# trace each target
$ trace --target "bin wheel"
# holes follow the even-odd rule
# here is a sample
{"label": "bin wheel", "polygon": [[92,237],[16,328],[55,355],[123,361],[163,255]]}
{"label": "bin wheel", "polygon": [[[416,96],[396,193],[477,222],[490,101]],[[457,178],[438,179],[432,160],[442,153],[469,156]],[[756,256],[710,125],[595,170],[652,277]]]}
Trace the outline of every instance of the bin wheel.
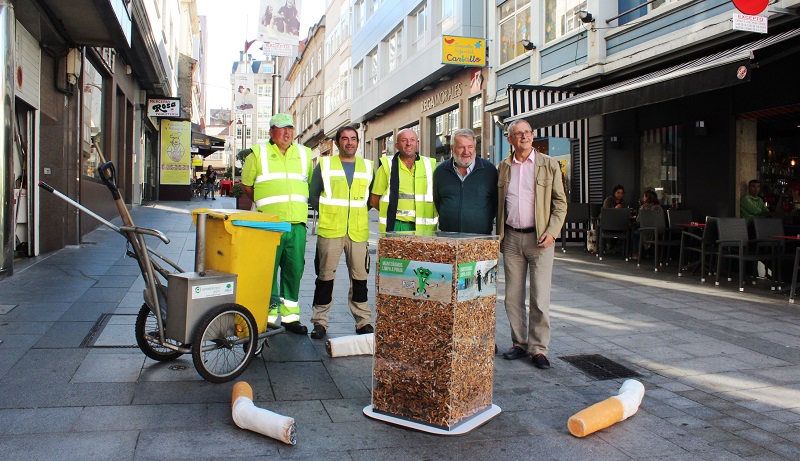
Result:
{"label": "bin wheel", "polygon": [[243,373],[253,358],[257,343],[257,330],[256,323],[250,311],[238,304],[230,303],[218,306],[207,313],[198,323],[195,331],[192,336],[192,356],[194,365],[198,373],[206,380],[213,383],[223,383],[234,379]]}
{"label": "bin wheel", "polygon": [[[135,327],[135,333],[137,344],[141,351],[148,357],[154,360],[164,362],[173,360],[181,356],[183,353],[172,350],[146,338],[144,334],[148,334],[153,337],[158,337],[158,330],[157,317],[147,305],[143,304],[137,316]],[[173,344],[178,345],[178,343],[171,340],[166,340]]]}

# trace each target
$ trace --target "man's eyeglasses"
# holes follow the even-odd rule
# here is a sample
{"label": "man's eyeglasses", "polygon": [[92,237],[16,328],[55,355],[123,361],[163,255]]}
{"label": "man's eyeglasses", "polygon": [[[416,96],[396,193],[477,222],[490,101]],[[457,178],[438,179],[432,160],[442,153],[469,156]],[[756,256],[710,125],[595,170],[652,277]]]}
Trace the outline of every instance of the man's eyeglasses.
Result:
{"label": "man's eyeglasses", "polygon": [[519,139],[526,137],[530,137],[532,135],[532,131],[518,131],[520,132],[513,133],[511,136],[515,137]]}

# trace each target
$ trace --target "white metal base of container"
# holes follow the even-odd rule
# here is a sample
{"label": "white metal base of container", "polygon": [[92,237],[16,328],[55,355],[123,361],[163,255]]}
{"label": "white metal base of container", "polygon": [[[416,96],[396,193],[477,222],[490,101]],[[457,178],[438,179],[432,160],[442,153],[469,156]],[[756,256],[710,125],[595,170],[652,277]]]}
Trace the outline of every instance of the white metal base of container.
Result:
{"label": "white metal base of container", "polygon": [[374,412],[371,404],[363,409],[363,413],[368,417],[391,424],[437,435],[463,435],[484,424],[494,417],[501,413],[501,407],[493,404],[485,410],[464,420],[451,430],[444,429],[380,413]]}

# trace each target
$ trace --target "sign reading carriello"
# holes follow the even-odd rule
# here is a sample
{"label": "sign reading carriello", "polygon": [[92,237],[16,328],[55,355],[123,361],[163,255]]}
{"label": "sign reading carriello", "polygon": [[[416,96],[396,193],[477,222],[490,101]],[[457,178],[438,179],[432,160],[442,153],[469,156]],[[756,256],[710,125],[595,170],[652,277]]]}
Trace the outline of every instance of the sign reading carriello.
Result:
{"label": "sign reading carriello", "polygon": [[453,65],[486,67],[486,52],[485,39],[468,37],[463,37],[444,35],[442,38],[442,63]]}
{"label": "sign reading carriello", "polygon": [[457,83],[449,88],[445,89],[422,101],[421,106],[422,112],[425,112],[433,108],[449,101],[452,99],[460,97],[463,92],[461,83]]}

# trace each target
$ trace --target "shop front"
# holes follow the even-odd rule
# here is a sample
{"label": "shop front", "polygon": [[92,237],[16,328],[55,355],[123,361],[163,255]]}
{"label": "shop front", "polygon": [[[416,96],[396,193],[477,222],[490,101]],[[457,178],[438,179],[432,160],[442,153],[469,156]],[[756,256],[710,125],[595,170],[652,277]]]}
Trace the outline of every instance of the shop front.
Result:
{"label": "shop front", "polygon": [[376,160],[385,155],[392,155],[396,152],[395,145],[397,134],[401,129],[411,129],[416,132],[420,141],[419,152],[423,155],[436,158],[438,162],[450,157],[451,132],[461,128],[471,128],[476,134],[476,152],[488,159],[488,153],[484,146],[484,137],[485,115],[483,109],[483,103],[485,94],[484,81],[484,68],[464,68],[449,75],[413,94],[399,96],[399,100],[364,123],[363,145],[365,158]]}

